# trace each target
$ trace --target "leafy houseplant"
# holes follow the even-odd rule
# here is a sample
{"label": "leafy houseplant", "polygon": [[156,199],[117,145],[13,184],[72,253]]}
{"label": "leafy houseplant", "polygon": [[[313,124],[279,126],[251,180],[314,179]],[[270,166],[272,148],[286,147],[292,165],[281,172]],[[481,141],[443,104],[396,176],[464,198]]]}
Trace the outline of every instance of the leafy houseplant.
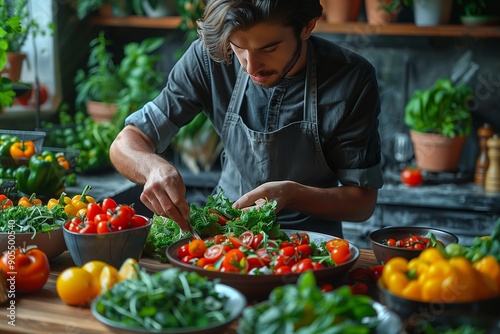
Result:
{"label": "leafy houseplant", "polygon": [[404,122],[411,129],[410,133],[414,147],[416,163],[418,167],[431,172],[438,172],[442,171],[453,172],[457,170],[459,159],[466,137],[470,134],[472,126],[472,117],[467,103],[472,97],[472,88],[467,85],[454,85],[447,77],[436,81],[434,85],[428,89],[415,91],[405,107]]}
{"label": "leafy houseplant", "polygon": [[124,56],[120,63],[115,63],[112,54],[107,49],[111,42],[105,38],[104,32],[100,32],[97,38],[91,41],[90,45],[91,49],[87,65],[87,71],[81,69],[77,71],[75,78],[75,85],[77,94],[76,101],[77,106],[82,106],[89,101],[97,101],[118,106],[117,124],[127,116],[129,112],[140,107],[159,93],[163,78],[161,74],[154,69],[160,58],[153,54],[165,41],[161,38],[148,38],[139,43],[129,43],[124,46]]}
{"label": "leafy houseplant", "polygon": [[[5,68],[7,60],[7,50],[9,46],[9,41],[7,37],[12,34],[21,31],[20,17],[12,17],[10,18],[0,19],[0,72]],[[12,83],[11,79],[6,77],[0,76],[0,111],[7,106],[11,106],[15,96],[15,92],[12,88]]]}
{"label": "leafy houseplant", "polygon": [[494,25],[500,23],[500,3],[496,0],[457,0],[457,3],[460,9],[460,19],[464,25]]}
{"label": "leafy houseplant", "polygon": [[462,136],[470,134],[472,123],[472,117],[469,109],[467,103],[472,97],[472,88],[467,85],[462,85],[456,86],[448,79],[438,79],[431,88],[423,90],[416,90],[406,105],[404,118],[405,124],[417,132],[432,133],[436,133],[449,137]]}

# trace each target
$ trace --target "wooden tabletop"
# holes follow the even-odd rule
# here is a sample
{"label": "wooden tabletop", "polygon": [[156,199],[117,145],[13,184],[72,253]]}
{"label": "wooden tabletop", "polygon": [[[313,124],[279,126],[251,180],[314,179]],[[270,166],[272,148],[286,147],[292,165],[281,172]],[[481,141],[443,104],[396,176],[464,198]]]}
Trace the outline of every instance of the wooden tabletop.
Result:
{"label": "wooden tabletop", "polygon": [[[60,333],[118,333],[95,319],[88,307],[79,307],[69,306],[60,300],[57,294],[55,284],[58,275],[65,269],[75,265],[67,251],[66,252],[50,261],[51,273],[48,281],[42,290],[32,294],[24,295],[16,294],[13,298],[15,309],[9,310],[9,304],[0,306],[0,333],[49,333],[53,334]],[[375,266],[378,264],[371,250],[361,249],[359,259],[352,268]],[[148,271],[153,272],[169,268],[170,265],[151,258],[141,258],[140,265]],[[236,321],[224,334],[236,334]]]}

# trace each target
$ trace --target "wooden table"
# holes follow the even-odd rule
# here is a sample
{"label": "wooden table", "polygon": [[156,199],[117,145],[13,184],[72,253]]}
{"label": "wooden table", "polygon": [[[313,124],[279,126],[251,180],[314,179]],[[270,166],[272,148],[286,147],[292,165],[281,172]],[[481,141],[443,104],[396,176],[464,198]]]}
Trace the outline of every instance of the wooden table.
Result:
{"label": "wooden table", "polygon": [[[113,333],[117,332],[96,320],[91,313],[88,307],[75,307],[64,304],[57,295],[55,285],[56,279],[62,270],[74,265],[69,253],[65,252],[50,262],[51,268],[51,273],[48,281],[42,290],[32,294],[26,295],[15,294],[15,309],[12,313],[8,308],[8,304],[1,306],[0,317],[0,333],[49,333],[53,334],[60,333]],[[361,249],[359,258],[353,268],[374,266],[378,264],[371,250]],[[170,267],[170,265],[151,258],[141,258],[140,265],[150,272],[155,272]],[[236,334],[237,321],[223,334]],[[9,316],[11,312],[15,319],[15,326],[9,325]]]}

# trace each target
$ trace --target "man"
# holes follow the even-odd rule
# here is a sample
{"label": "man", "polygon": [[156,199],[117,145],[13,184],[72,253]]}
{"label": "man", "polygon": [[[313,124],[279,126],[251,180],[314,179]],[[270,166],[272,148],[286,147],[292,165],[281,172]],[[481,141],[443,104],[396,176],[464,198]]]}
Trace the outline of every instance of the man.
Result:
{"label": "man", "polygon": [[207,114],[224,145],[221,176],[216,192],[222,189],[237,209],[251,206],[260,199],[276,200],[278,217],[281,227],[322,232],[342,237],[341,220],[364,221],[370,217],[375,207],[378,190],[383,184],[380,166],[380,141],[378,132],[379,96],[375,70],[363,57],[311,34],[322,12],[319,0],[209,0],[203,15],[198,22],[199,40],[195,41],[171,71],[165,88],[156,99],[128,117],[125,127],[111,146],[111,159],[117,170],[132,181],[145,185],[140,200],[155,213],[172,218],[185,230],[189,212],[184,182],[176,168],[157,154],[165,150],[180,127],[188,123],[201,110]]}

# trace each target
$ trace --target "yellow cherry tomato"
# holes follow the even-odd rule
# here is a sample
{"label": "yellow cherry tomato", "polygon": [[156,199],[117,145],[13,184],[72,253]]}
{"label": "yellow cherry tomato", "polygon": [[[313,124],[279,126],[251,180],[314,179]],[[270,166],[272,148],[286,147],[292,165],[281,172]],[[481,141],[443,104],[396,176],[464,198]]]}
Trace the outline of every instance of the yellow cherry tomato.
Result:
{"label": "yellow cherry tomato", "polygon": [[106,262],[101,261],[97,260],[93,260],[86,263],[80,267],[84,270],[88,272],[92,275],[93,280],[93,284],[98,288],[100,294],[101,289],[100,278],[101,273],[104,267],[109,266]]}
{"label": "yellow cherry tomato", "polygon": [[56,290],[59,297],[62,301],[69,305],[77,306],[78,305],[86,305],[98,295],[98,290],[94,284],[94,281],[91,274],[82,268],[76,267],[71,267],[64,270],[59,276],[56,281]]}
{"label": "yellow cherry tomato", "polygon": [[399,296],[403,296],[403,290],[405,289],[409,282],[409,280],[404,272],[394,271],[396,272],[391,273],[387,278],[387,288],[393,293]]}
{"label": "yellow cherry tomato", "polygon": [[496,259],[492,255],[488,255],[473,263],[473,267],[483,275],[490,277],[492,281],[496,284],[498,292],[500,289],[500,265]]}
{"label": "yellow cherry tomato", "polygon": [[408,260],[402,257],[394,257],[389,260],[384,266],[382,273],[382,282],[386,285],[384,286],[389,287],[389,277],[395,272],[406,273],[408,265]]}
{"label": "yellow cherry tomato", "polygon": [[115,267],[111,266],[105,266],[102,270],[100,274],[99,283],[100,281],[100,292],[102,293],[113,287],[113,285],[120,281],[121,279],[120,275],[118,271]]}
{"label": "yellow cherry tomato", "polygon": [[421,287],[420,283],[416,280],[410,280],[407,285],[403,288],[402,292],[402,296],[409,299],[416,300],[421,300]]}
{"label": "yellow cherry tomato", "polygon": [[137,261],[133,258],[129,258],[124,261],[119,270],[120,281],[121,280],[128,279],[132,279],[138,277],[139,275],[138,269],[138,265]]}
{"label": "yellow cherry tomato", "polygon": [[435,262],[439,260],[444,260],[446,259],[442,252],[436,247],[431,247],[423,250],[419,257],[418,257],[420,260],[430,264]]}

